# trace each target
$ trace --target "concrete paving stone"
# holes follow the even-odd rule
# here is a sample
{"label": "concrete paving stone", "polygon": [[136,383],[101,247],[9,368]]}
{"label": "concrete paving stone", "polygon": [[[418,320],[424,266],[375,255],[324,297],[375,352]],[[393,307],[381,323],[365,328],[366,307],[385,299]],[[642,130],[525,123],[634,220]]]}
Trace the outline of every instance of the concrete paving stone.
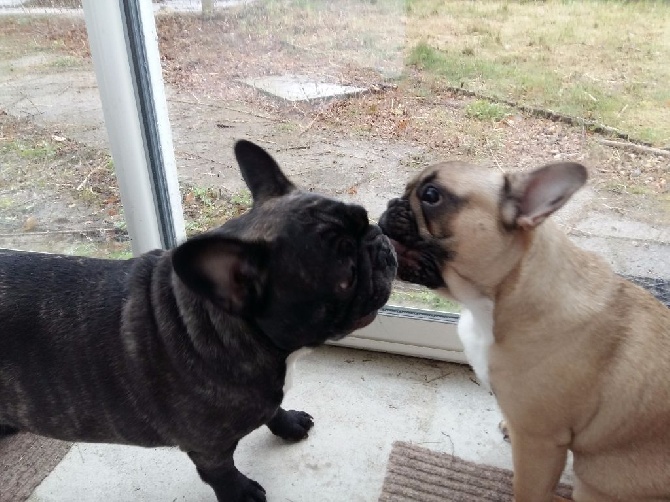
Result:
{"label": "concrete paving stone", "polygon": [[240,80],[244,83],[270,95],[292,102],[325,99],[360,94],[367,91],[366,88],[337,84],[315,80],[313,77],[298,75],[283,75],[279,76],[257,77]]}

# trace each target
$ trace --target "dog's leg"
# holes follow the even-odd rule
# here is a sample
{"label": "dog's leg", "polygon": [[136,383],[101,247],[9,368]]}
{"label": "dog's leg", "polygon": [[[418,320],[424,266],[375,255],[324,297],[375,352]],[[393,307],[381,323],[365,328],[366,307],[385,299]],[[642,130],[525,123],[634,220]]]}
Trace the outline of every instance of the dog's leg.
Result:
{"label": "dog's leg", "polygon": [[287,411],[280,407],[272,418],[267,424],[272,433],[283,439],[291,441],[296,441],[304,439],[308,436],[308,431],[313,427],[314,423],[312,417],[308,414],[301,411],[291,410]]}
{"label": "dog's leg", "polygon": [[508,423],[508,427],[512,448],[514,471],[514,502],[550,502],[561,499],[555,497],[554,492],[559,481],[567,460],[567,447],[558,445],[551,441],[540,438],[530,438],[516,432]]}
{"label": "dog's leg", "polygon": [[260,484],[248,478],[238,471],[234,464],[233,455],[237,442],[235,445],[227,451],[216,455],[193,452],[188,452],[189,456],[196,466],[199,475],[203,481],[211,486],[215,493],[218,502],[266,502],[265,490]]}

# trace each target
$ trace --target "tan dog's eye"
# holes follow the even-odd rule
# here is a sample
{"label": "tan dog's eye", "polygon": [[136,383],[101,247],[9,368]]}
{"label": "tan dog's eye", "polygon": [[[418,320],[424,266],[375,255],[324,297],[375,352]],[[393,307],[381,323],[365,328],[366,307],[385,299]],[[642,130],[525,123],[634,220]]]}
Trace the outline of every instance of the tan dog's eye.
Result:
{"label": "tan dog's eye", "polygon": [[440,202],[442,197],[438,189],[431,185],[427,185],[422,191],[420,198],[422,202],[430,205],[434,205]]}

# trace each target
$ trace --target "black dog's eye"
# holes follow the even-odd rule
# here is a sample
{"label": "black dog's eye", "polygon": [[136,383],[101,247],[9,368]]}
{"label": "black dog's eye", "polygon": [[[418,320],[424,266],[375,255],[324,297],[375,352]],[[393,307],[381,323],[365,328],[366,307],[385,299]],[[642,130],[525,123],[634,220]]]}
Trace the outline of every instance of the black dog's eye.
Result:
{"label": "black dog's eye", "polygon": [[438,189],[431,185],[427,185],[422,191],[420,196],[420,200],[425,203],[430,205],[434,205],[440,202],[442,197]]}
{"label": "black dog's eye", "polygon": [[343,238],[338,241],[337,246],[338,253],[340,256],[349,257],[354,255],[356,248],[355,244],[352,239],[347,238]]}
{"label": "black dog's eye", "polygon": [[345,279],[339,283],[339,286],[342,291],[346,291],[352,288],[356,281],[356,269],[353,264],[348,268],[348,273]]}

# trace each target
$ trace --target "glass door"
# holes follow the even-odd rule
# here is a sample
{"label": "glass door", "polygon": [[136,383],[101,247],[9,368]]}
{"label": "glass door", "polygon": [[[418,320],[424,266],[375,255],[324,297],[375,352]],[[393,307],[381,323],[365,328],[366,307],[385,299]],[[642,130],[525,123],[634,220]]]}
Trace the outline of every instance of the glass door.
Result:
{"label": "glass door", "polygon": [[[396,1],[257,0],[252,2],[140,2],[151,36],[138,46],[155,45],[153,68],[160,68],[180,186],[186,234],[193,235],[247,210],[251,201],[233,158],[233,141],[243,138],[258,142],[276,157],[287,172],[303,188],[364,205],[375,220],[390,198],[400,195],[406,182],[428,165],[446,159],[461,159],[505,171],[524,170],[561,159],[583,162],[589,168],[590,182],[556,217],[577,244],[603,254],[618,271],[667,298],[670,219],[667,182],[669,132],[666,122],[668,61],[670,54],[670,14],[665,3],[468,2]],[[350,345],[446,359],[463,360],[454,325],[459,307],[425,289],[398,283],[387,310],[374,324],[344,341]]]}
{"label": "glass door", "polygon": [[18,4],[0,9],[0,228],[0,247],[101,257],[122,258],[131,257],[131,248],[113,160],[111,156],[83,16],[65,2],[54,7],[22,6]]}
{"label": "glass door", "polygon": [[[251,2],[191,2],[188,9],[171,6],[157,10],[155,19],[186,218],[187,233],[199,232],[244,210],[250,201],[232,157],[232,143],[241,137],[256,141],[273,153],[293,178],[305,188],[364,205],[373,219],[379,217],[389,199],[400,194],[406,182],[431,163],[453,158],[484,164],[496,170],[524,170],[560,159],[582,161],[589,167],[591,182],[556,218],[581,246],[603,253],[618,272],[647,283],[667,284],[670,211],[667,203],[668,121],[667,61],[670,54],[670,21],[667,5],[655,3],[615,3],[437,2],[429,0],[351,0],[336,2],[321,0],[260,0]],[[424,288],[398,282],[386,313],[376,324],[348,339],[347,343],[449,358],[462,356],[453,326],[459,306]]]}

